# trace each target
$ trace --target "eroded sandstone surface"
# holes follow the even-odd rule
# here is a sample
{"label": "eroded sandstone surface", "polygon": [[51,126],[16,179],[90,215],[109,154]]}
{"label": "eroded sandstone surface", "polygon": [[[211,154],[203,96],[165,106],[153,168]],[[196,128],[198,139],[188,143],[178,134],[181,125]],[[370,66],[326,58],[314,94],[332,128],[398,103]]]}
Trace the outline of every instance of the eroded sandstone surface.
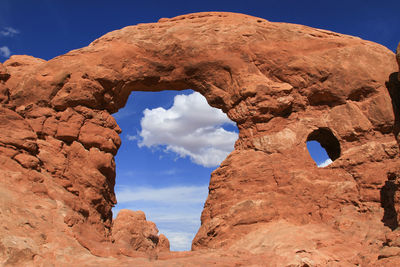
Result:
{"label": "eroded sandstone surface", "polygon": [[[354,37],[294,24],[276,23],[245,15],[229,13],[197,13],[124,28],[107,34],[85,47],[47,61],[27,56],[13,56],[0,66],[0,263],[6,266],[71,266],[75,264],[82,266],[205,266],[210,265],[231,266],[393,266],[400,264],[400,234],[398,227],[400,216],[399,112],[400,102],[400,54],[395,55],[383,46]],[[192,244],[192,252],[169,252],[169,242],[141,212],[123,211],[113,221],[111,209],[115,203],[115,156],[120,145],[120,129],[111,114],[124,106],[131,91],[183,90],[190,88],[203,94],[211,106],[222,109],[238,126],[240,133],[234,150],[211,175],[209,193],[201,217],[201,226]],[[317,140],[323,145],[334,162],[325,168],[317,168],[307,151],[306,141]]]}

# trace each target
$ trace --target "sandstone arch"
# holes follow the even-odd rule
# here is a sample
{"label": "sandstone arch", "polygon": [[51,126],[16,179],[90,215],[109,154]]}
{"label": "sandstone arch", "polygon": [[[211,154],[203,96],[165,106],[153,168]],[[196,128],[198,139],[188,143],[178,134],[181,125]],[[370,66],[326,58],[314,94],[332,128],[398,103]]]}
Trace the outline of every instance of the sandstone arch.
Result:
{"label": "sandstone arch", "polygon": [[[111,115],[124,105],[130,92],[136,90],[148,91],[193,89],[204,95],[211,106],[222,109],[238,126],[240,133],[235,149],[211,176],[208,196],[201,218],[202,224],[193,242],[193,250],[213,248],[234,251],[240,250],[267,255],[278,262],[287,263],[309,257],[320,265],[338,259],[344,264],[357,262],[367,264],[375,262],[384,242],[388,244],[398,237],[384,240],[391,230],[382,223],[383,211],[380,198],[380,188],[384,185],[389,173],[400,176],[397,144],[393,136],[394,115],[386,82],[397,69],[394,54],[382,46],[358,38],[293,24],[275,23],[245,15],[229,13],[196,13],[163,20],[156,23],[131,26],[107,34],[82,49],[75,50],[46,62],[27,56],[12,56],[0,68],[1,134],[2,189],[5,197],[0,206],[7,207],[19,199],[23,200],[1,218],[9,228],[4,232],[15,239],[16,247],[3,238],[0,245],[8,249],[1,257],[9,262],[22,253],[23,259],[44,262],[48,259],[72,262],[71,256],[55,256],[67,246],[73,259],[86,257],[84,247],[97,256],[140,255],[125,243],[113,238],[111,208],[114,203],[115,166],[113,158],[120,144],[120,130]],[[321,128],[329,128],[339,140],[342,153],[332,165],[323,169],[316,169],[305,147],[309,132]],[[290,238],[299,240],[301,249],[296,251]],[[380,263],[399,260],[393,253]],[[146,251],[160,250],[156,241]],[[15,225],[15,217],[22,222]]]}

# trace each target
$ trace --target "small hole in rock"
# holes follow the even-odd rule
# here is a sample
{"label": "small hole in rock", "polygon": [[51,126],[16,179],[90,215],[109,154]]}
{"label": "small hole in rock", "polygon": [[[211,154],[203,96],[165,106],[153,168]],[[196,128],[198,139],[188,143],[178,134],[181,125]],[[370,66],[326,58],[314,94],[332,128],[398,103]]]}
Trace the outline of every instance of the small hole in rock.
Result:
{"label": "small hole in rock", "polygon": [[339,142],[330,129],[326,128],[319,128],[311,133],[308,137],[306,142],[307,148],[312,158],[316,163],[318,167],[324,167],[329,165],[335,160],[340,157],[341,150]]}

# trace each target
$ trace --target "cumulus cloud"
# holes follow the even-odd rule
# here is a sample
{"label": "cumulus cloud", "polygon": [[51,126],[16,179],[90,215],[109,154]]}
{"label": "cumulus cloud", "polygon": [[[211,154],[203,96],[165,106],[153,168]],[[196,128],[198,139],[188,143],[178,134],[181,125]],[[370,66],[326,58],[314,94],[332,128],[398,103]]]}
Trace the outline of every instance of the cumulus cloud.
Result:
{"label": "cumulus cloud", "polygon": [[179,95],[175,96],[173,106],[167,110],[161,107],[153,109],[147,109],[143,111],[144,116],[141,121],[141,125],[142,129],[139,134],[140,139],[138,143],[140,147],[164,147],[165,151],[177,153],[180,157],[189,157],[195,163],[207,167],[218,166],[233,149],[238,136],[237,132],[225,130],[222,126],[224,124],[235,124],[220,110],[209,106],[206,100],[201,94],[195,92],[189,95]]}
{"label": "cumulus cloud", "polygon": [[208,193],[208,185],[202,185],[200,186],[174,186],[158,188],[148,187],[116,186],[116,192],[118,203],[118,209],[113,210],[115,216],[120,209],[142,210],[146,213],[147,220],[155,222],[158,228],[160,233],[165,234],[170,241],[171,250],[180,251],[191,249],[191,242],[200,226],[200,217],[202,209]]}
{"label": "cumulus cloud", "polygon": [[2,31],[1,29],[0,32],[0,36],[9,37],[11,37],[20,33],[18,30],[11,27],[3,27]]}
{"label": "cumulus cloud", "polygon": [[10,49],[6,46],[2,46],[1,48],[0,46],[0,56],[3,57],[8,58],[11,54],[11,53]]}
{"label": "cumulus cloud", "polygon": [[326,160],[322,162],[317,165],[319,167],[325,167],[331,164],[332,163],[334,162],[329,158],[327,159]]}

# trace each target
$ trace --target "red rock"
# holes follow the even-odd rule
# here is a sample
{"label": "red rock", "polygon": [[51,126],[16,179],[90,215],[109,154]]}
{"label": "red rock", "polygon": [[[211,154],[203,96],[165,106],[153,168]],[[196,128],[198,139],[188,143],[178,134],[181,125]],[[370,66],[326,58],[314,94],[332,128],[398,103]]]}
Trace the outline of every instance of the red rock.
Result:
{"label": "red rock", "polygon": [[[58,126],[58,122],[56,118],[52,116],[52,117],[47,118],[45,117],[37,118],[38,121],[40,118],[40,122],[44,121],[43,122],[42,127],[39,126],[41,125],[39,125],[34,128],[41,128],[41,129],[39,133],[42,134],[49,136],[55,136]],[[31,122],[32,124],[32,119]]]}
{"label": "red rock", "polygon": [[7,87],[5,87],[1,82],[0,84],[0,103],[7,103],[9,100],[9,91]]}
{"label": "red rock", "polygon": [[[74,106],[79,105],[85,106],[93,108],[101,108],[100,104],[104,91],[103,87],[98,83],[94,81],[87,79],[82,80],[82,77],[79,75],[72,75],[72,77],[67,80],[65,85],[63,85],[63,90],[58,91],[52,100],[52,105],[58,110],[62,110],[70,106]],[[78,86],[80,89],[76,90]]]}
{"label": "red rock", "polygon": [[[319,29],[284,23],[274,23],[255,17],[230,13],[197,13],[162,20],[157,23],[132,26],[106,34],[86,47],[55,58],[47,62],[27,56],[13,56],[0,67],[0,200],[0,262],[17,265],[82,265],[137,266],[166,265],[201,266],[218,265],[325,266],[334,263],[338,265],[385,266],[399,266],[397,229],[400,218],[399,119],[400,84],[396,74],[399,68],[392,52],[380,45],[353,37]],[[110,114],[124,106],[131,91],[181,90],[192,88],[205,96],[209,104],[223,110],[238,126],[240,133],[234,150],[211,175],[208,195],[201,218],[201,226],[192,244],[193,252],[169,253],[169,242],[141,212],[123,211],[113,222],[111,209],[115,203],[115,155],[120,145],[120,129]],[[334,162],[325,168],[317,168],[306,149],[306,141],[317,140],[324,146]]]}
{"label": "red rock", "polygon": [[48,137],[44,140],[38,140],[39,152],[37,156],[43,164],[43,168],[48,172],[52,174],[52,175],[56,175],[60,176],[65,171],[67,163],[66,153],[63,149],[63,142],[52,137]]}
{"label": "red rock", "polygon": [[11,146],[7,147],[0,146],[0,152],[1,152],[0,154],[8,158],[12,158],[19,153],[18,152],[15,148],[16,147]]}
{"label": "red rock", "polygon": [[23,153],[22,153],[15,156],[14,159],[22,165],[23,167],[32,169],[36,169],[39,165],[39,160],[35,157],[31,155]]}
{"label": "red rock", "polygon": [[132,256],[131,253],[137,251],[148,252],[156,249],[162,251],[169,250],[169,243],[164,235],[158,237],[158,230],[156,226],[153,222],[147,221],[145,215],[142,211],[120,210],[116,218],[113,223],[112,230],[112,236],[113,236],[115,245],[118,246],[123,255]]}
{"label": "red rock", "polygon": [[10,145],[14,146],[18,148],[24,149],[34,154],[37,150],[36,138],[37,138],[36,134],[27,122],[19,115],[15,112],[6,108],[0,107],[0,133],[1,131],[0,140],[0,144],[6,145]]}
{"label": "red rock", "polygon": [[79,136],[79,140],[84,146],[89,147],[96,147],[106,152],[109,152],[115,155],[120,145],[120,139],[117,133],[109,128],[105,128],[89,121],[84,124],[80,130]]}
{"label": "red rock", "polygon": [[[13,55],[7,60],[3,64],[6,68],[8,73],[10,74],[10,78],[7,81],[6,85],[10,90],[14,91],[21,85],[20,81],[22,80],[24,75],[36,69],[36,67],[45,62],[44,60],[30,56],[24,55]],[[11,94],[14,92],[10,92]]]}
{"label": "red rock", "polygon": [[66,109],[65,111],[61,112],[59,121],[57,126],[57,130],[55,136],[56,138],[67,142],[71,142],[78,139],[78,136],[82,125],[84,121],[84,117],[76,112],[72,109]]}
{"label": "red rock", "polygon": [[4,67],[2,63],[0,63],[0,81],[5,81],[9,79],[10,75],[7,71],[5,67]]}
{"label": "red rock", "polygon": [[170,250],[170,243],[166,236],[164,234],[160,234],[159,237],[158,243],[157,246],[158,250],[162,252],[167,252],[165,251],[169,252]]}
{"label": "red rock", "polygon": [[8,80],[10,76],[5,67],[0,62],[0,103],[7,103],[9,100],[9,92],[8,88],[4,85],[4,82]]}

